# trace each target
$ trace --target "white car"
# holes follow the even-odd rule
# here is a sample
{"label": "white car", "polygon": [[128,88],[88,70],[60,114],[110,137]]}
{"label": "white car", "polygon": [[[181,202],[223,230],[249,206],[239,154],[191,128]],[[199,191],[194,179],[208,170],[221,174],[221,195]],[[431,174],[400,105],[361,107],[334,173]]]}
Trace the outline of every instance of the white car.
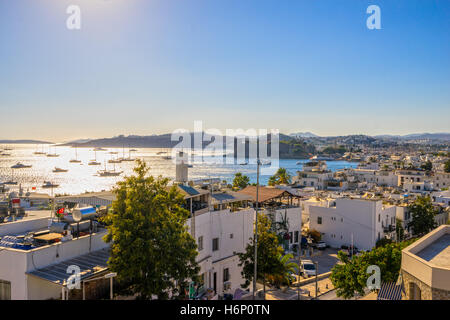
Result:
{"label": "white car", "polygon": [[326,249],[327,245],[324,241],[320,241],[316,244],[316,248],[320,250],[322,250]]}
{"label": "white car", "polygon": [[301,271],[304,277],[316,276],[316,268],[314,263],[310,260],[302,260],[301,263]]}

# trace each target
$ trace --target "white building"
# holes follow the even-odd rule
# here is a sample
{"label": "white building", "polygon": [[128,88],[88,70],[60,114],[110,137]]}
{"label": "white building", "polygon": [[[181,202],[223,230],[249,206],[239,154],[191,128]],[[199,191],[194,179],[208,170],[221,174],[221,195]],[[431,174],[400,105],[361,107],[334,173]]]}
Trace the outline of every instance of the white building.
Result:
{"label": "white building", "polygon": [[[106,233],[106,229],[99,229],[89,235],[80,235],[80,237],[65,241],[61,234],[49,232],[49,225],[50,211],[33,211],[26,217],[17,221],[0,224],[0,234],[2,238],[0,242],[0,299],[27,300],[61,299],[63,292],[67,292],[67,285],[66,280],[73,274],[67,271],[68,266],[77,265],[83,274],[82,279],[87,279],[91,276],[96,276],[107,271],[106,262],[109,255],[106,249],[109,245],[101,239]],[[27,245],[19,240],[30,232],[35,232],[34,239],[39,240],[41,244]]]}
{"label": "white building", "polygon": [[375,246],[377,241],[392,233],[395,229],[395,222],[396,206],[383,206],[382,200],[375,200],[344,198],[339,198],[324,207],[320,206],[309,206],[310,224],[310,229],[315,229],[322,233],[322,239],[332,247],[339,248],[343,245],[349,246],[353,243],[358,249],[369,250]]}
{"label": "white building", "polygon": [[327,169],[326,163],[321,161],[316,162],[308,162],[303,165],[303,170],[297,172],[297,176],[293,177],[293,183],[300,186],[308,187],[312,187],[318,190],[322,190],[326,189],[327,181],[332,180],[333,178],[333,173]]}

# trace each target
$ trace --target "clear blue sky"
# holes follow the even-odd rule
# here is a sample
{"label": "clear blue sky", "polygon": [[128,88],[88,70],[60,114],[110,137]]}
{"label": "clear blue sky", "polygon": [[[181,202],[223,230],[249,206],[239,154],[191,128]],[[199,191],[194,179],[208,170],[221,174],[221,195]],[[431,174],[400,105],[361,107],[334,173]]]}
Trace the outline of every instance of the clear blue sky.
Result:
{"label": "clear blue sky", "polygon": [[[319,135],[370,134],[403,134],[421,132],[450,132],[450,0],[295,0],[56,0],[0,0],[0,138],[36,138],[60,141],[77,138],[106,137],[121,134],[148,134],[169,132],[178,128],[193,129],[193,120],[203,120],[205,128],[278,128],[283,133],[311,131]],[[72,3],[81,6],[82,30],[71,31],[66,28],[66,7]],[[366,28],[367,6],[375,4],[381,8],[381,30],[370,30]]]}

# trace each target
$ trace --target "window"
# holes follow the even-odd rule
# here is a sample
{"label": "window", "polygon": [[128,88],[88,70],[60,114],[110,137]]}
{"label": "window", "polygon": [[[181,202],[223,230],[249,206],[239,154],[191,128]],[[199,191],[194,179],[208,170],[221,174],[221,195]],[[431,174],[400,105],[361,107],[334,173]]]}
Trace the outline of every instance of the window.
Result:
{"label": "window", "polygon": [[293,233],[291,232],[289,232],[289,243],[292,244],[293,240]]}
{"label": "window", "polygon": [[322,224],[322,217],[318,217],[317,220],[317,224]]}
{"label": "window", "polygon": [[410,282],[409,287],[409,300],[421,300],[421,291],[417,284]]}
{"label": "window", "polygon": [[233,235],[234,236],[232,232],[230,235],[230,239],[233,239]]}
{"label": "window", "polygon": [[199,236],[201,237],[198,237],[198,251],[204,250],[203,249],[203,236]]}
{"label": "window", "polygon": [[297,243],[298,243],[299,239],[299,231],[295,231],[294,234],[294,242]]}
{"label": "window", "polygon": [[381,215],[379,213],[378,218],[378,222],[380,222]]}
{"label": "window", "polygon": [[341,218],[341,222],[343,222],[343,218]]}
{"label": "window", "polygon": [[212,248],[213,246],[212,251],[216,251],[219,250],[219,238],[215,238],[213,239]]}
{"label": "window", "polygon": [[11,282],[3,280],[0,280],[0,300],[11,300]]}
{"label": "window", "polygon": [[223,271],[223,282],[229,281],[230,279],[230,277],[229,268],[225,268]]}

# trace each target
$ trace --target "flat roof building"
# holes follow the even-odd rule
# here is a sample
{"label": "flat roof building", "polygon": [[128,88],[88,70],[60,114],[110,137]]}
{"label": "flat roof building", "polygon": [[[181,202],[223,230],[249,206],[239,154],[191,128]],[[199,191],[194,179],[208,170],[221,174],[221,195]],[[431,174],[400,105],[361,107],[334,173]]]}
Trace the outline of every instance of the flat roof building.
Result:
{"label": "flat roof building", "polygon": [[404,295],[404,299],[413,300],[450,300],[450,225],[442,225],[426,235],[406,248],[402,250],[402,254],[401,273],[405,290]]}

